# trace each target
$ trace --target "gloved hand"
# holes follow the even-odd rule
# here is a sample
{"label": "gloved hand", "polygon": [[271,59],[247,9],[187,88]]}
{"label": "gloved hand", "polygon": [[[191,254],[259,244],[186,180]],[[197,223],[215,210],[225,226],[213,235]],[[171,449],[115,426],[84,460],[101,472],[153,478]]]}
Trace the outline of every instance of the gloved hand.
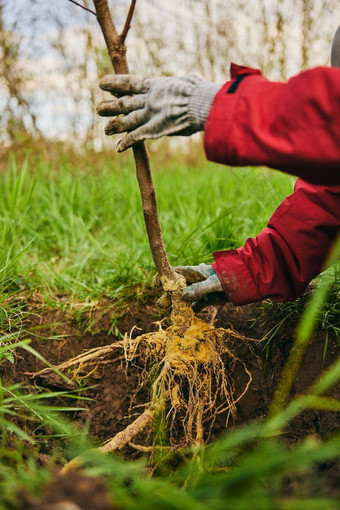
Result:
{"label": "gloved hand", "polygon": [[[206,306],[211,305],[221,304],[229,300],[223,290],[220,280],[211,265],[202,263],[196,266],[179,266],[174,268],[176,272],[180,274],[186,279],[187,287],[183,292],[183,297],[192,303],[195,311],[199,311]],[[166,309],[171,303],[168,295],[164,294],[159,300],[158,305]]]}
{"label": "gloved hand", "polygon": [[129,133],[118,142],[116,150],[120,152],[145,139],[155,139],[167,135],[190,135],[203,129],[214,98],[221,86],[210,83],[195,75],[190,75],[182,77],[147,77],[143,79],[139,79],[132,75],[107,75],[100,81],[99,86],[104,90],[110,92],[117,97],[109,101],[101,102],[97,108],[97,113],[101,116],[118,116],[108,122],[104,132],[108,135],[125,132]]}

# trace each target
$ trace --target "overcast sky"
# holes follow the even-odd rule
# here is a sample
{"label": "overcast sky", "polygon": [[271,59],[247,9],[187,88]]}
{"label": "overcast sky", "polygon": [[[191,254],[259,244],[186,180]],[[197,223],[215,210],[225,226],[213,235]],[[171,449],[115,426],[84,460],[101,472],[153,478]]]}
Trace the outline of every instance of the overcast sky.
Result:
{"label": "overcast sky", "polygon": [[[67,52],[74,58],[82,52],[83,40],[80,35],[81,27],[86,26],[91,19],[94,27],[96,40],[102,41],[102,36],[93,16],[66,0],[0,0],[4,8],[4,18],[9,28],[13,28],[23,36],[23,52],[24,62],[32,77],[29,92],[33,101],[39,127],[46,135],[59,137],[67,134],[76,108],[80,120],[78,124],[79,131],[84,130],[91,116],[85,83],[66,81],[62,71],[63,62],[60,56],[52,47],[52,42],[59,26],[63,27],[63,36],[67,46]],[[198,71],[188,64],[195,42],[188,29],[194,20],[201,23],[201,32],[212,30],[204,22],[203,1],[197,0],[187,1],[175,0],[137,0],[137,9],[140,19],[145,25],[146,40],[154,40],[156,51],[166,63],[165,72],[172,74],[183,74]],[[249,11],[259,5],[259,1],[246,2],[231,0],[226,4],[224,16],[227,16],[231,5],[240,6],[243,2],[248,10],[237,12],[237,26],[233,27],[238,47],[223,47],[219,57],[227,63],[235,59],[238,63],[256,66],[256,61],[252,55],[256,55],[256,26],[252,26]],[[330,36],[340,22],[340,1],[337,1],[334,13],[330,12],[326,24],[321,25],[325,34],[326,44],[315,45],[312,65],[328,65],[328,48]],[[143,40],[137,40],[135,27],[131,28],[128,41],[128,56],[132,71],[142,75],[146,68],[143,58]],[[295,51],[296,43],[294,17],[285,44],[291,49],[287,70],[289,76],[299,71],[299,53]],[[130,0],[113,0],[115,18],[118,27],[122,26]],[[177,36],[184,37],[185,43],[183,48],[173,51],[171,44]],[[227,73],[217,77],[210,76],[208,67],[206,78],[224,82],[228,77]],[[263,0],[269,7],[269,15],[274,14],[276,2],[272,0]],[[77,106],[68,92],[72,89],[73,97],[79,91]],[[292,0],[283,0],[282,5],[292,8]],[[238,60],[241,46],[244,45],[242,61]],[[269,77],[275,78],[276,68],[272,67]],[[220,0],[220,9],[224,12],[224,2]],[[321,2],[323,0],[314,0],[314,5]],[[92,8],[92,0],[87,3]],[[83,4],[85,0],[77,0]]]}

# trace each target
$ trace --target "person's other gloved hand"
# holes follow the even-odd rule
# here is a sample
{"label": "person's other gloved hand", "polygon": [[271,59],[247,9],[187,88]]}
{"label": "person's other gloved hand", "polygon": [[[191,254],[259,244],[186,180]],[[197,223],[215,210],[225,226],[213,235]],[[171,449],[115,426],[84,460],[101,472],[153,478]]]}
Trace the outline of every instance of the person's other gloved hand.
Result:
{"label": "person's other gloved hand", "polygon": [[[183,276],[186,279],[187,287],[183,292],[183,297],[187,300],[191,302],[195,311],[199,311],[209,305],[215,305],[224,303],[228,300],[217,275],[211,265],[202,263],[196,266],[178,266],[174,268],[176,272]],[[165,293],[158,301],[159,306],[166,308],[171,304],[169,296]]]}
{"label": "person's other gloved hand", "polygon": [[117,151],[120,152],[145,139],[155,139],[167,135],[190,135],[203,129],[214,98],[221,86],[210,83],[195,75],[190,75],[182,77],[148,77],[139,79],[132,75],[107,75],[100,81],[99,86],[104,90],[110,92],[117,97],[109,101],[102,101],[97,108],[97,113],[101,116],[117,116],[109,121],[105,128],[105,134],[110,135],[125,132],[129,132],[117,143]]}

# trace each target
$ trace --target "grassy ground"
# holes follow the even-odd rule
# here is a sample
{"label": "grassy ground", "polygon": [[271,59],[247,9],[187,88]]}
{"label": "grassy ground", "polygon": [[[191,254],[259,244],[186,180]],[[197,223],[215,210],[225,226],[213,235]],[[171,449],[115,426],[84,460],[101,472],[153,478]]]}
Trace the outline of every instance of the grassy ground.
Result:
{"label": "grassy ground", "polygon": [[[16,364],[16,344],[29,351],[31,347],[25,336],[25,316],[38,312],[29,306],[33,300],[43,303],[40,314],[56,308],[78,313],[103,297],[120,304],[121,308],[146,293],[154,271],[144,226],[139,194],[130,155],[94,154],[78,157],[62,148],[55,152],[45,151],[43,159],[37,151],[25,151],[1,161],[0,188],[0,232],[1,246],[0,261],[1,325],[0,362]],[[77,508],[105,509],[116,508],[213,509],[225,508],[270,510],[285,508],[327,509],[337,508],[336,496],[318,484],[320,470],[314,467],[336,460],[340,453],[340,441],[336,434],[322,441],[311,436],[293,446],[283,445],[277,438],[285,425],[304,408],[337,409],[336,404],[318,397],[339,379],[339,363],[327,371],[313,390],[314,398],[301,397],[261,424],[248,424],[226,435],[212,447],[164,459],[158,457],[152,478],[145,461],[126,462],[116,457],[104,458],[90,455],[88,471],[92,476],[90,493],[86,496],[89,482],[73,475],[68,482],[79,487],[85,499]],[[294,178],[264,169],[233,169],[207,163],[200,148],[195,147],[196,153],[170,156],[165,147],[154,162],[154,179],[166,246],[173,265],[212,261],[211,251],[239,247],[247,237],[256,235],[265,225],[277,206],[293,190]],[[56,466],[90,447],[88,435],[60,417],[62,408],[72,415],[72,401],[38,388],[30,392],[6,379],[0,387],[0,509],[34,508],[40,510],[51,510],[58,497],[51,490],[43,506],[36,503],[45,482],[55,478]],[[339,275],[333,267],[327,274],[334,287],[318,320],[325,331],[325,350],[329,336],[339,337]],[[278,328],[269,325],[264,337],[268,341],[294,317],[295,322],[302,315],[305,301],[294,304],[268,305],[269,315],[277,317]],[[82,388],[73,395],[76,407],[82,407]],[[65,480],[59,480],[58,494],[68,494]],[[306,325],[298,340],[301,346],[305,340]],[[96,503],[91,500],[95,490],[100,496]],[[51,408],[51,395],[57,403],[57,409]],[[315,314],[309,313],[308,324],[315,320]],[[298,489],[294,489],[295,480],[299,480]]]}
{"label": "grassy ground", "polygon": [[[104,293],[113,296],[124,286],[149,281],[154,269],[146,237],[139,193],[130,156],[122,157],[98,157],[95,168],[85,162],[80,168],[65,160],[57,166],[40,161],[32,164],[29,158],[19,163],[11,155],[7,170],[0,175],[0,189],[2,198],[0,206],[0,230],[2,249],[2,266],[13,261],[12,273],[20,285],[38,289],[45,294],[63,294],[81,299],[93,299]],[[212,251],[240,246],[247,237],[256,235],[266,224],[268,219],[277,206],[293,189],[293,178],[264,170],[245,169],[237,170],[211,164],[207,162],[184,164],[179,156],[168,161],[155,171],[154,177],[165,241],[172,265],[212,262]]]}

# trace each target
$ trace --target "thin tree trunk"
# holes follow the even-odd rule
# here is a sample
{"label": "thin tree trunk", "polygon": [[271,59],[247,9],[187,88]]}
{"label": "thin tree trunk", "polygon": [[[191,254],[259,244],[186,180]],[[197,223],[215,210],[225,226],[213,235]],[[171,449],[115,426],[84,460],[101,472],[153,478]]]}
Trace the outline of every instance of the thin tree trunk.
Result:
{"label": "thin tree trunk", "polygon": [[[155,192],[152,179],[147,151],[144,143],[140,143],[133,147],[133,151],[136,168],[136,172],[141,194],[145,222],[150,246],[154,262],[157,270],[160,276],[165,276],[172,281],[176,281],[179,278],[171,266],[166,252],[159,220]],[[126,56],[125,38],[129,29],[131,20],[136,2],[136,0],[132,0],[127,19],[122,34],[118,34],[112,18],[108,4],[108,0],[93,0],[97,16],[98,22],[102,30],[108,51],[114,70],[116,74],[128,74],[129,72]]]}

